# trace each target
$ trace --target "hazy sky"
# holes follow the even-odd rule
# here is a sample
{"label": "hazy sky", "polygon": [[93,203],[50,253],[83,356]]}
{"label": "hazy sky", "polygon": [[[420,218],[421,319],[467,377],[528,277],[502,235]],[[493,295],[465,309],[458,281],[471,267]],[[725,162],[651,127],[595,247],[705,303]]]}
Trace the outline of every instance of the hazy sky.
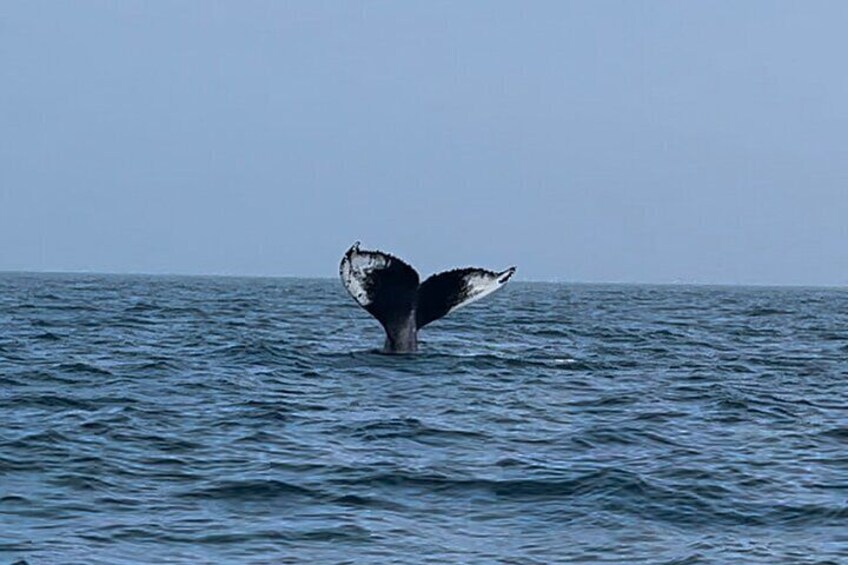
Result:
{"label": "hazy sky", "polygon": [[423,274],[453,266],[519,267],[519,278],[536,280],[806,284],[848,284],[848,2],[437,1],[301,2],[40,2],[11,0],[0,3],[0,270],[25,270],[335,276],[341,255],[355,239],[406,257]]}

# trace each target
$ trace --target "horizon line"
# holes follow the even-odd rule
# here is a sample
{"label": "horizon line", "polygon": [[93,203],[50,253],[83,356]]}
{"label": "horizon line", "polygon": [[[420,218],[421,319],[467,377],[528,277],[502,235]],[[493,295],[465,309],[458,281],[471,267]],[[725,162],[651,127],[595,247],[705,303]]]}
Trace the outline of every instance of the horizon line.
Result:
{"label": "horizon line", "polygon": [[[745,283],[687,281],[682,280],[665,282],[624,281],[587,281],[560,279],[520,279],[513,282],[537,284],[590,285],[651,286],[670,286],[685,287],[689,286],[706,287],[777,288],[800,288],[843,289],[848,288],[848,282],[828,284],[818,283]],[[157,277],[214,278],[291,279],[334,280],[333,276],[278,275],[217,273],[144,272],[140,271],[119,272],[115,271],[59,270],[38,270],[0,269],[0,275],[71,275]]]}

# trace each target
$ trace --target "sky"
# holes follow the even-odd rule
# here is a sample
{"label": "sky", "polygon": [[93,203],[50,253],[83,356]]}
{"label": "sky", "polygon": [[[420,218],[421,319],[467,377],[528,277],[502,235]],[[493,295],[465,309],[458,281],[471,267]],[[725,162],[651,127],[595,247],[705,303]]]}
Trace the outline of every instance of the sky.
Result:
{"label": "sky", "polygon": [[454,266],[519,267],[517,279],[601,282],[848,285],[848,2],[762,1],[464,1],[460,2],[320,1],[45,2],[14,0],[0,3],[0,270],[208,274],[335,277],[342,253],[355,241],[405,257],[423,275]]}

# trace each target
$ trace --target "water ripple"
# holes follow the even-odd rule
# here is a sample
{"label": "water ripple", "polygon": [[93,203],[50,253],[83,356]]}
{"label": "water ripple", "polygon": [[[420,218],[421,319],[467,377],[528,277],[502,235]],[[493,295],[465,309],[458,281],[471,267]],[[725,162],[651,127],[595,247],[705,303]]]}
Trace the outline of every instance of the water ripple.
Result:
{"label": "water ripple", "polygon": [[608,286],[511,283],[503,292],[427,327],[418,356],[379,355],[381,328],[350,301],[336,281],[313,280],[34,275],[1,275],[0,288],[0,561],[12,563],[275,562],[402,563],[841,563],[844,559],[844,524],[848,519],[848,408],[848,294],[842,290]]}

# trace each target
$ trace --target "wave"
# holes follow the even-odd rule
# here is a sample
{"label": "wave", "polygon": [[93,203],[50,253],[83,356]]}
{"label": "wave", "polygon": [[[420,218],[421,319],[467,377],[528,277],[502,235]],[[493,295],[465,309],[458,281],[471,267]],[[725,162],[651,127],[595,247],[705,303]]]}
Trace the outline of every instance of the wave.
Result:
{"label": "wave", "polygon": [[79,361],[75,362],[63,362],[53,366],[54,370],[60,373],[88,375],[104,375],[111,376],[114,374],[105,368],[99,367],[93,364]]}
{"label": "wave", "polygon": [[239,501],[252,500],[271,500],[282,497],[290,498],[294,497],[313,498],[326,497],[321,491],[304,487],[277,479],[253,479],[245,480],[214,481],[211,485],[186,491],[177,495],[183,498],[202,498],[220,500],[235,500]]}

